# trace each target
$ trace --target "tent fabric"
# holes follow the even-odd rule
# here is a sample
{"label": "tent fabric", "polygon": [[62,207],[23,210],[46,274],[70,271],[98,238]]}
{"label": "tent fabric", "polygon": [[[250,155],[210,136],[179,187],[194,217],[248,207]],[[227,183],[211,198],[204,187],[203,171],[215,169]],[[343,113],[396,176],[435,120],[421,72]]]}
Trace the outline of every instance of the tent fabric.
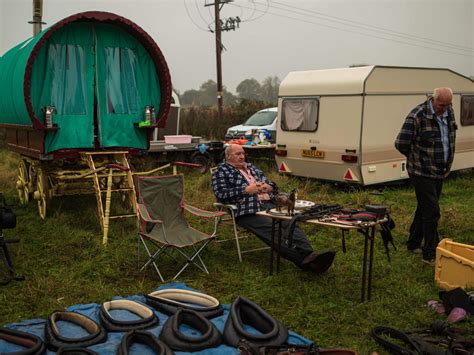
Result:
{"label": "tent fabric", "polygon": [[144,106],[154,106],[160,127],[164,127],[171,102],[171,80],[166,62],[159,48],[150,36],[138,26],[125,18],[107,12],[85,12],[68,17],[10,50],[0,60],[0,126],[5,124],[30,126],[37,130],[46,130],[42,109],[46,106],[54,106],[56,110],[52,122],[60,129],[46,132],[44,153],[65,149],[93,149],[98,141],[100,148],[126,148],[147,149],[149,136],[146,131],[137,127],[137,123],[144,120]]}
{"label": "tent fabric", "polygon": [[41,38],[44,32],[37,35],[37,37],[31,38],[19,44],[0,57],[0,123],[15,124],[32,126],[31,119],[25,104],[24,91],[23,85],[26,68],[26,64],[31,53],[31,50]]}
{"label": "tent fabric", "polygon": [[51,37],[41,48],[36,57],[32,71],[30,95],[33,108],[37,117],[43,117],[42,108],[46,106],[54,106],[56,111],[53,117],[53,123],[58,125],[59,131],[46,133],[45,142],[45,152],[49,152],[61,149],[88,148],[94,148],[94,56],[92,52],[93,44],[93,25],[86,23],[73,23],[68,26],[56,31]]}
{"label": "tent fabric", "polygon": [[[45,319],[34,319],[16,323],[5,325],[9,328],[34,334],[44,339],[44,331]],[[113,333],[109,331],[106,343],[98,344],[88,348],[101,354],[108,355],[115,354],[122,338],[125,333],[121,332]],[[91,303],[89,304],[79,304],[71,306],[66,310],[77,312],[86,315],[99,323],[100,304]],[[226,355],[239,354],[236,348],[230,347],[226,345],[221,345],[218,347],[191,353],[198,355]],[[81,335],[86,335],[85,330],[66,322],[57,322],[62,335],[66,336],[77,337]],[[210,320],[222,334],[226,320],[229,314],[230,308],[230,304],[223,304],[224,314]],[[154,310],[160,321],[158,326],[147,330],[158,337],[164,324],[169,316]],[[297,344],[310,344],[311,341],[289,330],[288,343]],[[22,349],[19,346],[0,340],[0,353],[18,351]],[[133,344],[131,353],[141,354],[145,355],[154,353],[143,345],[139,344]],[[168,288],[176,288],[193,290],[182,283],[168,283],[155,290],[160,290]],[[131,320],[135,318],[129,313],[124,311],[116,310],[113,316],[125,320]],[[141,295],[133,295],[126,297],[113,297],[113,299],[127,299],[145,303],[145,297]],[[197,335],[193,329],[184,324],[179,328],[188,336]],[[175,352],[175,354],[192,354],[187,352]],[[47,354],[54,354],[54,352],[48,351]],[[247,329],[249,332],[253,329]]]}

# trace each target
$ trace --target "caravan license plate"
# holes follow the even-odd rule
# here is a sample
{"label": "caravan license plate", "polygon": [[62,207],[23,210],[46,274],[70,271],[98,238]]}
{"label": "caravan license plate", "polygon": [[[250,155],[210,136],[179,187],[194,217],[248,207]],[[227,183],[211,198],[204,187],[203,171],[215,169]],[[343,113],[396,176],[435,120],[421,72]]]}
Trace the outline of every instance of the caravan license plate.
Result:
{"label": "caravan license plate", "polygon": [[325,155],[325,152],[320,150],[309,150],[303,149],[302,152],[302,157],[308,157],[313,158],[324,159]]}

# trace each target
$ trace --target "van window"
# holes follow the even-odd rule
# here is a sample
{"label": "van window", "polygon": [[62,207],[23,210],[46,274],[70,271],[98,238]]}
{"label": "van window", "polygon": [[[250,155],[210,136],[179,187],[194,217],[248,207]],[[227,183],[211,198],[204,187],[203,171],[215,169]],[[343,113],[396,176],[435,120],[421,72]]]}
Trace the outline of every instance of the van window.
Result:
{"label": "van window", "polygon": [[252,115],[244,124],[246,126],[267,126],[272,124],[274,120],[277,115],[277,112],[273,111],[259,111]]}
{"label": "van window", "polygon": [[281,128],[286,131],[316,131],[318,124],[318,120],[319,98],[288,98],[283,100],[282,105],[281,124]]}
{"label": "van window", "polygon": [[460,121],[462,126],[465,126],[474,125],[474,95],[462,95],[461,98],[461,117]]}

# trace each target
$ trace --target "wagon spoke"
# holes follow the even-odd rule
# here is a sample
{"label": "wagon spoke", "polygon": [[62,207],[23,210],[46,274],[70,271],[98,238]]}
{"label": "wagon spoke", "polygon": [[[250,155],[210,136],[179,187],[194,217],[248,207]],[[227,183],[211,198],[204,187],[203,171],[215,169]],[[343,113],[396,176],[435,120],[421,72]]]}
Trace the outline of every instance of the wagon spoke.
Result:
{"label": "wagon spoke", "polygon": [[49,205],[50,200],[49,195],[49,187],[48,180],[46,175],[42,169],[38,169],[37,176],[37,189],[35,193],[35,198],[37,201],[39,214],[42,219],[45,219]]}
{"label": "wagon spoke", "polygon": [[17,190],[19,198],[21,204],[27,204],[29,200],[29,180],[27,162],[23,159],[19,161],[18,172],[18,177],[16,185]]}

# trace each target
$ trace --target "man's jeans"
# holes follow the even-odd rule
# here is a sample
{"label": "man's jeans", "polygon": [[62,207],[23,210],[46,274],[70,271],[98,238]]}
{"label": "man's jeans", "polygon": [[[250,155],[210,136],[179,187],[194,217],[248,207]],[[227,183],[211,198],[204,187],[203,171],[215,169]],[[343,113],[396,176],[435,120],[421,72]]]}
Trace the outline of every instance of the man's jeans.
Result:
{"label": "man's jeans", "polygon": [[424,240],[423,251],[423,259],[428,260],[434,259],[439,239],[437,230],[440,213],[439,201],[443,183],[443,179],[435,179],[411,175],[410,179],[415,189],[417,201],[417,207],[413,221],[410,227],[410,232],[407,244],[407,249],[414,249],[421,246],[422,241]]}

